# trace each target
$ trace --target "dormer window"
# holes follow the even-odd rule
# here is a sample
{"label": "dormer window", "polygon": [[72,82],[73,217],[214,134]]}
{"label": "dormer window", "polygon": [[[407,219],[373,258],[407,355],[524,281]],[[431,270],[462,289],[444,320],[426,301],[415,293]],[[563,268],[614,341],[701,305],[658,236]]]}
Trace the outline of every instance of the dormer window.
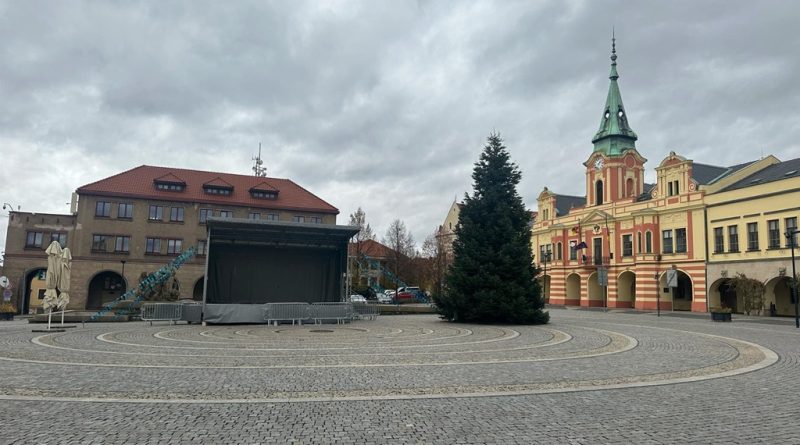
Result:
{"label": "dormer window", "polygon": [[234,189],[233,185],[223,180],[219,177],[207,182],[202,185],[204,193],[212,195],[218,195],[227,196],[231,195]]}
{"label": "dormer window", "polygon": [[185,191],[185,184],[170,183],[164,182],[155,182],[155,185],[158,190],[168,191],[181,192]]}
{"label": "dormer window", "polygon": [[223,187],[203,185],[203,189],[206,194],[217,195],[231,195],[233,188],[231,187]]}
{"label": "dormer window", "polygon": [[259,199],[277,199],[279,190],[267,182],[263,182],[249,189],[252,198]]}
{"label": "dormer window", "polygon": [[253,198],[262,199],[276,199],[277,197],[277,192],[267,191],[255,190],[251,190],[251,195]]}
{"label": "dormer window", "polygon": [[185,191],[186,186],[186,182],[182,179],[171,173],[169,173],[158,178],[154,179],[154,185],[157,190],[175,192],[181,192]]}

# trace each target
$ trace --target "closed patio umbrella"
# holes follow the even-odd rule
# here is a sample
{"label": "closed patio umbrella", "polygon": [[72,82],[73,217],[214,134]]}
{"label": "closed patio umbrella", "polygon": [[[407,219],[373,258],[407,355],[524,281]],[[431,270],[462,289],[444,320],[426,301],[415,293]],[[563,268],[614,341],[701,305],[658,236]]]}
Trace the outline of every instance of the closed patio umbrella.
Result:
{"label": "closed patio umbrella", "polygon": [[58,298],[57,288],[59,283],[59,278],[61,274],[61,260],[62,250],[60,245],[57,241],[53,241],[46,250],[48,257],[48,267],[46,273],[45,285],[46,289],[44,295],[43,304],[43,308],[48,311],[48,331],[50,327],[50,318],[53,308],[57,306]]}
{"label": "closed patio umbrella", "polygon": [[57,298],[57,307],[62,313],[62,326],[64,321],[64,312],[69,302],[70,296],[69,296],[71,273],[71,262],[72,258],[69,248],[64,248],[61,257],[61,268],[58,285],[58,289],[60,293]]}

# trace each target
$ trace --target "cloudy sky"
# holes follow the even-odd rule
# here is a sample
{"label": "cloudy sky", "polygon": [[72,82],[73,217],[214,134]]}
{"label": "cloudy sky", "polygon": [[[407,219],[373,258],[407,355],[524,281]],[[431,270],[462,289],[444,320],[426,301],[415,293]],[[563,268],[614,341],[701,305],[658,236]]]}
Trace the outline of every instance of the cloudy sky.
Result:
{"label": "cloudy sky", "polygon": [[[269,175],[293,179],[340,209],[340,224],[360,205],[380,237],[394,218],[404,220],[419,243],[441,223],[452,201],[471,189],[471,170],[490,131],[499,131],[523,173],[520,192],[531,209],[544,185],[560,193],[583,194],[583,162],[589,156],[607,92],[611,29],[616,26],[620,84],[630,124],[640,137],[636,147],[648,160],[650,179],[657,164],[671,149],[698,162],[729,165],[773,154],[782,160],[800,157],[800,3],[759,1],[423,1],[260,1],[76,2],[0,1],[0,200],[36,212],[67,212],[71,192],[82,185],[142,164],[169,166],[249,174],[260,141]],[[4,246],[7,214],[0,215],[0,246]]]}

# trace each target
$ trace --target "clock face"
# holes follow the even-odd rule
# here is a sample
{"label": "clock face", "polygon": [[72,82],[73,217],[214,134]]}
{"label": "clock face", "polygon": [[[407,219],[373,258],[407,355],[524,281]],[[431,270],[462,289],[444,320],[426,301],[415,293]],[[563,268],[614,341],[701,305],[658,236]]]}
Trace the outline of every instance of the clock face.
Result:
{"label": "clock face", "polygon": [[599,170],[603,168],[604,162],[602,157],[598,157],[594,164],[595,168],[595,169]]}

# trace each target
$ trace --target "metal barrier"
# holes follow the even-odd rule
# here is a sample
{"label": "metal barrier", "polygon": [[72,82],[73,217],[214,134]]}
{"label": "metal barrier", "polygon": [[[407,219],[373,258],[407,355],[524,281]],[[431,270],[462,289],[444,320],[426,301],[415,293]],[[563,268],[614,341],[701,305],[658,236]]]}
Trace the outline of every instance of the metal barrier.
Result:
{"label": "metal barrier", "polygon": [[296,322],[301,325],[304,320],[308,320],[311,312],[308,303],[266,303],[263,308],[264,319],[269,324],[276,324],[280,321],[291,321],[293,325]]}
{"label": "metal barrier", "polygon": [[188,324],[194,323],[200,323],[202,320],[202,303],[190,302],[182,302],[183,307],[182,308],[181,321],[187,321]]}
{"label": "metal barrier", "polygon": [[365,303],[357,302],[352,304],[353,308],[353,318],[363,320],[375,320],[380,313],[378,303],[367,302]]}
{"label": "metal barrier", "polygon": [[174,325],[179,319],[181,321],[183,304],[179,303],[143,303],[141,311],[141,320],[150,322],[151,327],[153,321],[171,321]]}
{"label": "metal barrier", "polygon": [[315,303],[311,304],[311,311],[310,318],[314,320],[315,324],[320,323],[325,320],[335,320],[339,324],[353,319],[354,310],[353,309],[353,304],[348,302],[331,302],[327,303]]}

